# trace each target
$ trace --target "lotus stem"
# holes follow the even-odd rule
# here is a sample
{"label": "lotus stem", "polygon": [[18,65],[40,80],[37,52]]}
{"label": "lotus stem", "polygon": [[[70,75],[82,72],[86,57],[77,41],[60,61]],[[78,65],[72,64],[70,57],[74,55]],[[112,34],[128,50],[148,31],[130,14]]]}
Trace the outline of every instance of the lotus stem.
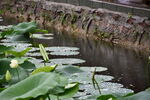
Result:
{"label": "lotus stem", "polygon": [[44,66],[46,66],[46,62],[44,62]]}
{"label": "lotus stem", "polygon": [[17,75],[18,77],[18,81],[20,81],[18,69],[16,68]]}
{"label": "lotus stem", "polygon": [[49,94],[47,94],[48,100],[51,100]]}
{"label": "lotus stem", "polygon": [[101,91],[98,83],[96,80],[94,80],[99,92],[101,95]]}
{"label": "lotus stem", "polygon": [[101,94],[101,91],[98,83],[95,78],[96,67],[95,69],[92,76],[92,81],[94,89],[96,89],[96,85],[100,94]]}
{"label": "lotus stem", "polygon": [[57,96],[57,100],[60,100],[59,97],[60,96]]}

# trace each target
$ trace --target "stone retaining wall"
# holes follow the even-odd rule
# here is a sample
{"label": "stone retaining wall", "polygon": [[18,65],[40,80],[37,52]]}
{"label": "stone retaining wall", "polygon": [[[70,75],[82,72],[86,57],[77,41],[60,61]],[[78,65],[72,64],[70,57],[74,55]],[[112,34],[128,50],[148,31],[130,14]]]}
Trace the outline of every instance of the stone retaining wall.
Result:
{"label": "stone retaining wall", "polygon": [[124,46],[136,47],[148,50],[150,51],[150,19],[146,17],[133,16],[133,15],[123,13],[115,12],[104,9],[93,9],[86,7],[76,6],[68,4],[61,3],[57,3],[44,0],[2,0],[0,3],[0,7],[1,11],[3,9],[5,13],[4,14],[4,15],[11,16],[15,17],[21,20],[32,21],[30,20],[35,20],[40,23],[44,25],[47,25],[52,26],[60,30],[65,30],[75,34],[90,36],[93,36],[98,39],[108,41],[119,44],[126,45]]}

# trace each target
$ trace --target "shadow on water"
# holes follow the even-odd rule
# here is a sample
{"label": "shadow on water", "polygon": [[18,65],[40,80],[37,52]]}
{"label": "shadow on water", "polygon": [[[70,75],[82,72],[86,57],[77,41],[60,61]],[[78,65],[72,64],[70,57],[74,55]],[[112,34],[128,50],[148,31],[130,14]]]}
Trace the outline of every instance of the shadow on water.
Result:
{"label": "shadow on water", "polygon": [[[148,58],[148,54],[142,53],[141,51],[130,49],[125,48],[118,46],[114,46],[110,44],[100,41],[93,40],[88,38],[84,38],[76,37],[72,35],[70,35],[64,32],[58,32],[54,29],[50,29],[51,33],[55,33],[54,35],[54,39],[48,40],[42,40],[36,39],[35,38],[34,43],[42,43],[48,46],[67,46],[76,47],[80,48],[79,53],[80,51],[80,54],[74,57],[86,60],[86,63],[80,64],[82,66],[100,66],[107,67],[108,69],[108,71],[101,73],[104,73],[108,75],[114,76],[115,78],[114,82],[118,82],[123,84],[125,87],[133,89],[136,92],[143,90],[150,86],[150,70],[148,66],[147,67]],[[59,58],[64,56],[51,56],[51,58]],[[68,57],[73,57],[71,56],[70,56]]]}

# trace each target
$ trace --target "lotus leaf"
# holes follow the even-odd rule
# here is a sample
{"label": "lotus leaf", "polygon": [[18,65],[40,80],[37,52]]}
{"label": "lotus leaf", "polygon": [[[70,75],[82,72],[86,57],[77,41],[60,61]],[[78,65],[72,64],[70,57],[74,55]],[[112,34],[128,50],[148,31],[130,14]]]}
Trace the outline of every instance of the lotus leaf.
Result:
{"label": "lotus leaf", "polygon": [[38,73],[41,72],[50,72],[54,71],[57,66],[58,65],[54,65],[52,66],[46,66],[35,69],[31,74],[33,75]]}
{"label": "lotus leaf", "polygon": [[33,22],[24,22],[17,25],[12,28],[14,31],[11,33],[14,35],[18,35],[28,33],[30,32],[31,33],[36,30],[37,26],[36,22],[32,21]]}
{"label": "lotus leaf", "polygon": [[17,57],[21,57],[25,56],[26,53],[32,49],[33,48],[27,48],[24,50],[19,52],[15,51],[8,51],[8,53],[13,55]]}
{"label": "lotus leaf", "polygon": [[[32,98],[38,98],[36,97],[44,95],[48,93],[49,93],[53,95],[57,95],[53,93],[55,93],[60,94],[58,93],[63,93],[65,90],[65,88],[64,88],[67,84],[67,79],[65,77],[55,73],[45,73],[41,72],[43,73],[39,73],[35,75],[29,77],[22,81],[17,83],[18,84],[13,85],[10,87],[6,89],[0,93],[0,99],[3,100],[30,100]],[[61,90],[59,89],[60,87],[61,89]],[[54,91],[56,92],[53,92]]]}

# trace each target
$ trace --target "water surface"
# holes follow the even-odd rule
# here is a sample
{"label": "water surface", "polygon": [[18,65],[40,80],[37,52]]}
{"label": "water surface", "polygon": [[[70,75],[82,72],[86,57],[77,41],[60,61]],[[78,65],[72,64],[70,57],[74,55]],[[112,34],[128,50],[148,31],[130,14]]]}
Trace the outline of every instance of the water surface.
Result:
{"label": "water surface", "polygon": [[[67,57],[68,59],[69,57],[71,58],[73,57],[82,59],[86,61],[86,62],[81,64],[77,64],[77,65],[84,66],[90,66],[88,67],[95,66],[101,66],[109,68],[107,69],[109,70],[101,73],[104,74],[110,75],[115,77],[114,82],[118,82],[122,84],[126,87],[134,90],[137,92],[145,89],[150,86],[150,66],[147,66],[148,58],[148,56],[149,54],[136,49],[128,49],[120,46],[114,45],[101,41],[96,41],[96,40],[85,37],[86,38],[75,37],[77,36],[67,34],[66,32],[59,32],[54,29],[50,29],[48,30],[52,33],[54,33],[54,39],[49,40],[45,39],[45,40],[34,39],[33,43],[42,43],[49,47],[52,46],[63,46],[74,47],[78,47],[79,49],[80,54]],[[62,58],[67,56],[65,56],[59,55],[61,56],[56,55],[52,55],[49,57],[54,58]]]}

